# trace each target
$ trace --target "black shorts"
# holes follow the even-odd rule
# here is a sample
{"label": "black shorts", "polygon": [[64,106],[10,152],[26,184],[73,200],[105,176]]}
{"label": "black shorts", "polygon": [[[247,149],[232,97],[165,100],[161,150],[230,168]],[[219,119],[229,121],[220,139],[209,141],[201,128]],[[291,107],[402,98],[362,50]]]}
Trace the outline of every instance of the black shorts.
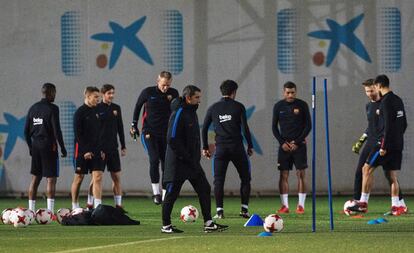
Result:
{"label": "black shorts", "polygon": [[120,158],[119,152],[116,150],[114,151],[105,153],[104,169],[106,167],[108,171],[113,172],[117,172],[121,171],[121,167]]}
{"label": "black shorts", "polygon": [[76,174],[85,174],[92,173],[92,171],[104,171],[104,160],[102,160],[101,155],[94,154],[94,156],[90,159],[84,159],[83,155],[80,155],[80,156],[76,158],[75,171]]}
{"label": "black shorts", "polygon": [[384,170],[401,170],[402,156],[402,151],[392,150],[388,151],[385,156],[380,156],[379,153],[379,148],[375,148],[370,154],[366,162],[367,163],[373,167],[382,166]]}
{"label": "black shorts", "polygon": [[58,177],[59,175],[59,160],[57,151],[52,151],[54,150],[48,149],[32,148],[32,157],[31,170],[31,174],[35,176],[50,177]]}
{"label": "black shorts", "polygon": [[281,146],[279,147],[278,158],[278,169],[281,170],[291,170],[293,169],[293,165],[295,165],[295,168],[300,170],[305,169],[308,167],[307,160],[307,151],[306,144],[299,144],[298,149],[292,152],[287,152],[283,150]]}

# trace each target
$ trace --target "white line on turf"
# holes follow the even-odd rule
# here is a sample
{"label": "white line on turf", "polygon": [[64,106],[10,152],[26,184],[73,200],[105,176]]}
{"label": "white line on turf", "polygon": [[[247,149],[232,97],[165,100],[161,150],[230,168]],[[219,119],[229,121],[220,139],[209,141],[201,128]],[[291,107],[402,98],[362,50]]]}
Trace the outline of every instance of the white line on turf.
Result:
{"label": "white line on turf", "polygon": [[184,238],[186,237],[168,237],[170,238],[165,238],[153,239],[137,241],[124,243],[111,244],[107,245],[90,247],[80,248],[69,250],[59,251],[53,252],[56,253],[63,253],[80,252],[92,250],[97,250],[107,248],[132,245],[146,243],[154,242],[171,240]]}

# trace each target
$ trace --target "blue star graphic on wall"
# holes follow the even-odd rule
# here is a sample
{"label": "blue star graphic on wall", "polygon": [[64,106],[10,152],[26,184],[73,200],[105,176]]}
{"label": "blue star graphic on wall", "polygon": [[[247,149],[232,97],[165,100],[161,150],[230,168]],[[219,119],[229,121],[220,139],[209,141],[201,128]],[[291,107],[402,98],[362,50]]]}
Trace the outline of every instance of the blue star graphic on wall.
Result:
{"label": "blue star graphic on wall", "polygon": [[[251,137],[253,146],[256,153],[260,155],[264,154],[258,142],[253,133],[251,133]],[[246,109],[246,117],[248,121],[252,116],[255,110],[255,106],[252,106]],[[209,128],[209,131],[214,131],[214,127],[212,123]],[[243,140],[244,144],[246,144],[247,143],[244,137]],[[204,127],[202,126],[204,125],[200,125],[200,128]]]}
{"label": "blue star graphic on wall", "polygon": [[331,30],[323,30],[315,31],[308,33],[308,36],[320,39],[325,39],[330,40],[330,45],[328,51],[326,64],[327,68],[333,61],[339,49],[341,44],[345,45],[351,50],[358,56],[371,64],[371,60],[368,53],[360,39],[354,34],[354,32],[361,22],[364,16],[364,13],[354,18],[344,25],[340,25],[335,21],[331,19],[327,19],[326,21],[330,29]]}
{"label": "blue star graphic on wall", "polygon": [[115,65],[121,53],[124,46],[132,51],[136,55],[148,64],[153,65],[153,61],[150,55],[142,41],[136,36],[137,32],[141,29],[146,19],[146,15],[125,28],[118,24],[112,21],[109,22],[109,25],[113,32],[114,33],[102,33],[94,34],[91,38],[95,40],[109,42],[113,43],[110,59],[109,65],[109,69],[112,69]]}
{"label": "blue star graphic on wall", "polygon": [[24,133],[24,129],[26,118],[27,117],[23,117],[19,119],[8,113],[4,113],[4,117],[7,123],[8,124],[0,124],[0,133],[6,133],[7,137],[5,145],[4,156],[4,160],[7,160],[11,153],[15,145],[18,138],[20,138],[25,141]]}

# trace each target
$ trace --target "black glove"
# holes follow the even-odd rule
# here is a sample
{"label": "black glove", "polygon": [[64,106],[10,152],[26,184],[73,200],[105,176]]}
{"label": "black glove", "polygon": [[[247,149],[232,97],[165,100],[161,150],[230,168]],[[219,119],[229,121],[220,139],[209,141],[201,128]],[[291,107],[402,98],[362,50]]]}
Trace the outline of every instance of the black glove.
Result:
{"label": "black glove", "polygon": [[61,157],[67,157],[67,149],[66,151],[65,147],[61,147],[61,153],[62,153]]}
{"label": "black glove", "polygon": [[131,123],[130,135],[132,139],[133,137],[134,141],[137,141],[137,139],[139,136],[140,135],[139,130],[136,123],[135,122]]}

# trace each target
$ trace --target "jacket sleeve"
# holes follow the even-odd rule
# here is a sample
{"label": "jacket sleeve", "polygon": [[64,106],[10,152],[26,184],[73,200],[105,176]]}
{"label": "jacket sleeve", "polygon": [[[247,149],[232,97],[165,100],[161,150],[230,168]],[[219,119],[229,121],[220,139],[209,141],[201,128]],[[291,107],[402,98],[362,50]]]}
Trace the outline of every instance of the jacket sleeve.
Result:
{"label": "jacket sleeve", "polygon": [[384,134],[382,143],[381,148],[387,150],[389,147],[389,139],[391,135],[392,137],[391,128],[391,122],[394,118],[395,120],[395,113],[393,109],[389,99],[384,99],[383,104],[384,102],[383,108],[383,112],[382,110],[384,122]]}
{"label": "jacket sleeve", "polygon": [[186,132],[185,125],[183,121],[182,112],[182,108],[180,108],[173,112],[171,116],[167,136],[167,142],[171,148],[175,152],[177,160],[182,160],[187,162],[191,162],[191,158],[189,153],[186,149],[185,140],[186,136]]}
{"label": "jacket sleeve", "polygon": [[251,149],[253,148],[253,146],[250,132],[249,127],[247,122],[247,118],[246,111],[245,107],[242,105],[241,117],[241,121],[242,129],[243,133],[248,145],[248,148]]}
{"label": "jacket sleeve", "polygon": [[57,107],[55,107],[52,112],[51,125],[52,123],[53,132],[55,137],[58,142],[58,143],[61,148],[62,149],[66,150],[65,147],[62,133],[60,124],[59,113],[59,108]]}
{"label": "jacket sleeve", "polygon": [[78,145],[79,153],[79,154],[83,155],[85,152],[89,152],[90,151],[88,146],[86,142],[84,140],[84,130],[82,124],[82,116],[80,111],[78,109],[75,113],[74,118],[73,125],[74,123],[74,133],[76,144]]}
{"label": "jacket sleeve", "polygon": [[26,119],[24,131],[25,139],[30,150],[31,150],[32,146],[31,131],[31,122],[30,109],[26,117]]}
{"label": "jacket sleeve", "polygon": [[285,141],[282,137],[279,130],[278,126],[279,122],[279,108],[278,103],[274,105],[273,112],[272,127],[272,131],[274,136],[278,141],[280,144],[281,146]]}
{"label": "jacket sleeve", "polygon": [[139,118],[140,113],[143,105],[147,102],[147,91],[145,88],[141,93],[137,100],[134,111],[133,115],[133,119],[132,122],[137,126]]}
{"label": "jacket sleeve", "polygon": [[311,118],[309,108],[306,102],[303,102],[302,105],[302,109],[304,113],[304,128],[301,134],[295,141],[296,144],[302,143],[310,132],[311,130]]}
{"label": "jacket sleeve", "polygon": [[118,122],[117,123],[119,139],[120,139],[121,149],[125,149],[126,147],[125,142],[125,138],[123,122],[122,116],[121,109],[122,108],[118,107],[119,114],[118,118]]}
{"label": "jacket sleeve", "polygon": [[203,149],[209,149],[208,138],[208,131],[210,126],[212,122],[211,106],[207,111],[206,115],[204,119],[202,131],[202,137],[203,145]]}

